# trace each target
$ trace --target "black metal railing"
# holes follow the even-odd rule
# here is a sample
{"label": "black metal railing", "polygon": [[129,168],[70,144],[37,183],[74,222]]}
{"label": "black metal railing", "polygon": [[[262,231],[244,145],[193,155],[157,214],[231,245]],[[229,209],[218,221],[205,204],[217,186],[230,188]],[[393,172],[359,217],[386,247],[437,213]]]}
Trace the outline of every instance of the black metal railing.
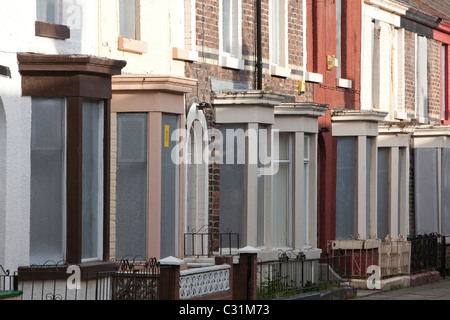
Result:
{"label": "black metal railing", "polygon": [[438,244],[439,251],[438,256],[439,263],[441,276],[446,279],[447,274],[450,274],[450,235],[441,235],[440,237],[440,241]]}
{"label": "black metal railing", "polygon": [[440,268],[438,261],[438,241],[441,236],[435,233],[430,234],[412,235],[408,236],[408,240],[411,242],[411,268],[410,270],[411,274],[432,270],[439,270]]}
{"label": "black metal railing", "polygon": [[82,271],[77,279],[71,279],[75,275],[69,267],[78,267],[69,265],[65,262],[48,262],[42,265],[35,265],[19,268],[18,277],[13,278],[15,281],[15,288],[23,292],[22,300],[158,300],[159,296],[159,262],[154,258],[146,260],[140,258],[124,259],[109,262],[114,266],[107,271],[97,272]]}
{"label": "black metal railing", "polygon": [[339,285],[340,282],[346,281],[339,272],[344,266],[348,264],[349,256],[330,256],[326,253],[322,254],[320,258],[312,259],[306,259],[304,252],[281,251],[276,261],[258,261],[258,297],[262,299],[270,299],[315,291]]}
{"label": "black metal railing", "polygon": [[158,286],[159,282],[159,262],[154,258],[146,261],[138,260],[130,261],[126,259],[122,259],[117,265],[117,271],[112,276],[112,300],[158,300],[159,296]]}
{"label": "black metal railing", "polygon": [[0,291],[17,291],[18,289],[18,280],[17,273],[15,273],[11,274],[10,270],[5,270],[3,266],[1,264],[0,266]]}
{"label": "black metal railing", "polygon": [[230,230],[223,232],[204,226],[199,229],[193,228],[184,234],[184,256],[206,256],[210,257],[216,255],[232,255],[236,254],[236,249],[239,249],[239,245],[240,241],[239,237],[239,233],[235,233]]}

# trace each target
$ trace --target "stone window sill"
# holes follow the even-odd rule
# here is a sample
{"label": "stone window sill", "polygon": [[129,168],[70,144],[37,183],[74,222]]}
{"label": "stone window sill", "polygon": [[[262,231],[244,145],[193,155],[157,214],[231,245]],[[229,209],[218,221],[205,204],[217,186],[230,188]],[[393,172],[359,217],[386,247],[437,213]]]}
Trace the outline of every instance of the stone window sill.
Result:
{"label": "stone window sill", "polygon": [[291,70],[288,68],[278,65],[272,65],[271,68],[271,75],[277,77],[285,78],[289,78],[291,75]]}
{"label": "stone window sill", "polygon": [[304,79],[307,82],[322,83],[323,81],[323,75],[321,74],[309,72],[305,72]]}
{"label": "stone window sill", "polygon": [[131,38],[119,37],[118,44],[118,48],[121,52],[122,51],[139,54],[143,54],[148,52],[148,43],[143,41],[132,39]]}
{"label": "stone window sill", "polygon": [[69,39],[70,37],[70,30],[67,26],[63,25],[47,23],[46,22],[36,21],[35,24],[35,34],[36,36],[49,38],[62,40]]}
{"label": "stone window sill", "polygon": [[189,49],[173,47],[172,52],[172,58],[175,60],[183,61],[188,62],[197,62],[198,60],[198,53],[197,51],[189,50]]}
{"label": "stone window sill", "polygon": [[224,68],[238,70],[243,70],[244,68],[244,63],[241,59],[229,56],[222,56],[221,59],[221,66]]}

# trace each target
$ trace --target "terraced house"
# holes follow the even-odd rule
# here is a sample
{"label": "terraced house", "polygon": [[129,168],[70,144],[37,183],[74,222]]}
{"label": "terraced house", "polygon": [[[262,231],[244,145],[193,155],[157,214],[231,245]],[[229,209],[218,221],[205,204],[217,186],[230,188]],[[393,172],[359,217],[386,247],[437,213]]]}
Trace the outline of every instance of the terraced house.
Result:
{"label": "terraced house", "polygon": [[[100,298],[94,282],[101,278],[114,288],[102,298],[119,298],[138,290],[122,277],[130,266],[145,273],[145,282],[164,282],[164,291],[158,296],[158,284],[140,297],[184,299],[198,298],[191,287],[194,272],[212,272],[219,283],[215,298],[233,298],[244,273],[259,285],[267,280],[267,270],[243,272],[252,263],[238,255],[248,255],[262,263],[282,260],[315,261],[302,270],[312,284],[319,281],[321,271],[330,269],[323,259],[343,254],[352,256],[351,270],[333,270],[344,276],[366,276],[369,263],[383,268],[385,245],[399,244],[396,263],[407,268],[392,273],[409,273],[412,263],[410,241],[412,236],[450,233],[449,190],[450,147],[448,143],[450,108],[450,2],[425,0],[167,0],[37,0],[29,7],[24,0],[2,3],[0,36],[5,39],[0,46],[0,267],[16,272],[13,287],[19,287],[25,300],[36,298],[51,285],[50,299],[59,296],[67,287],[68,270],[80,270],[84,290],[83,298]],[[241,292],[239,297],[256,298],[255,292]],[[41,288],[34,289],[36,279],[43,280]],[[305,287],[306,279],[291,281]],[[8,12],[21,12],[20,20]],[[362,264],[355,260],[356,256],[366,259]]]}

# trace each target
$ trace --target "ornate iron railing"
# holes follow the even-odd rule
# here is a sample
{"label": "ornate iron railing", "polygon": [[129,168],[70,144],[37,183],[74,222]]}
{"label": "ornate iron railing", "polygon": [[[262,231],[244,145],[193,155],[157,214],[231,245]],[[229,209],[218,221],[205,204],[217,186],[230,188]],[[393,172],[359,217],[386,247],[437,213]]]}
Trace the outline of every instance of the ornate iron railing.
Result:
{"label": "ornate iron railing", "polygon": [[223,232],[219,231],[215,228],[209,228],[208,226],[204,226],[200,228],[194,227],[184,234],[184,256],[206,256],[210,257],[216,255],[234,255],[239,247],[240,240],[239,237],[239,233],[236,233],[230,230]]}
{"label": "ornate iron railing", "polygon": [[344,255],[335,256],[331,256],[326,253],[321,254],[320,258],[311,259],[307,259],[303,252],[285,251],[280,251],[277,261],[258,261],[258,294],[259,298],[273,298],[313,291],[317,291],[323,288],[336,285],[345,280],[339,272],[348,262],[349,257]]}
{"label": "ornate iron railing", "polygon": [[438,239],[441,237],[435,233],[430,234],[414,235],[410,235],[407,240],[411,242],[411,273],[416,273],[425,271],[430,270],[439,270],[438,257]]}
{"label": "ornate iron railing", "polygon": [[112,300],[158,300],[159,262],[154,258],[147,260],[136,260],[130,261],[127,259],[120,260],[117,264],[117,271],[112,276]]}
{"label": "ornate iron railing", "polygon": [[147,260],[140,258],[129,259],[125,259],[109,261],[116,265],[108,271],[102,272],[84,272],[80,275],[78,287],[70,287],[72,273],[68,272],[70,265],[63,261],[57,263],[50,261],[42,265],[34,265],[24,268],[19,268],[17,285],[16,287],[23,292],[22,300],[157,300],[159,296],[158,292],[159,280],[159,262],[154,258]]}
{"label": "ornate iron railing", "polygon": [[13,290],[14,291],[18,290],[18,284],[17,273],[11,274],[10,270],[5,270],[3,266],[1,264],[0,267],[0,291],[9,291]]}

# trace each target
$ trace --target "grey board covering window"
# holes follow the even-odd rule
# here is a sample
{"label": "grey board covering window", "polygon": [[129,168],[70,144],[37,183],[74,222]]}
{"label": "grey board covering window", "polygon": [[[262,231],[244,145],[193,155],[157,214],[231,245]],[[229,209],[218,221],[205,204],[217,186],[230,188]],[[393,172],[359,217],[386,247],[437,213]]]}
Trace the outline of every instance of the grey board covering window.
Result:
{"label": "grey board covering window", "polygon": [[117,116],[117,170],[116,175],[117,179],[116,190],[116,258],[121,259],[125,257],[146,257],[146,241],[147,210],[148,152],[147,138],[148,132],[148,114],[141,114],[119,113]]}
{"label": "grey board covering window", "polygon": [[418,36],[417,46],[417,82],[416,87],[417,93],[417,111],[419,116],[428,117],[428,53],[427,49],[428,41],[426,37]]}
{"label": "grey board covering window", "polygon": [[450,235],[450,149],[444,148],[442,151],[442,180],[441,189],[442,187],[441,193],[442,197],[441,210],[441,217],[442,221],[441,223],[442,227],[440,233],[446,235]]}
{"label": "grey board covering window", "polygon": [[438,231],[438,168],[437,163],[438,153],[437,149],[432,148],[428,149],[425,148],[421,149],[414,149],[415,161],[414,165],[415,169],[415,196],[416,222],[415,226],[417,234],[429,233]]}
{"label": "grey board covering window", "polygon": [[273,222],[274,228],[273,240],[275,246],[288,246],[291,244],[290,237],[289,228],[292,223],[291,218],[291,207],[290,203],[291,199],[291,178],[292,174],[291,153],[291,139],[289,134],[280,134],[279,141],[279,159],[277,159],[279,168],[277,174],[274,175],[273,180],[273,196],[274,212],[273,214],[274,218]]}
{"label": "grey board covering window", "polygon": [[[238,161],[242,156],[245,151],[237,146],[243,146],[238,143],[238,139],[235,139],[234,148],[234,155],[233,162],[224,160],[224,163],[220,167],[220,210],[221,214],[220,219],[220,225],[222,230],[231,230],[231,232],[243,235],[244,208],[245,202],[244,176],[245,172],[245,164]],[[221,131],[223,138],[223,146],[227,146],[223,150],[223,159],[227,159],[227,154],[231,152],[229,145],[233,145],[232,141],[227,141],[227,139],[232,137],[227,137],[227,130],[245,130],[245,126],[240,124],[223,124],[221,127]],[[241,243],[238,245],[242,245],[242,241],[243,237],[241,235],[240,239]]]}
{"label": "grey board covering window", "polygon": [[31,162],[31,188],[30,221],[30,264],[43,264],[49,260],[58,261],[64,260],[64,252],[65,186],[65,133],[65,99],[40,99],[34,98],[32,102]]}
{"label": "grey board covering window", "polygon": [[136,0],[119,0],[119,16],[120,36],[129,38],[133,39],[137,39],[136,24],[136,17],[137,13],[136,6]]}
{"label": "grey board covering window", "polygon": [[36,12],[37,16],[36,17],[38,21],[55,24],[62,24],[62,2],[59,0],[36,0]]}
{"label": "grey board covering window", "polygon": [[104,102],[86,101],[83,104],[83,133],[82,146],[83,150],[82,155],[82,185],[82,259],[90,259],[101,260],[103,253],[102,231],[103,229],[103,187],[104,161],[103,157],[104,125]]}
{"label": "grey board covering window", "polygon": [[338,137],[337,156],[337,170],[336,193],[336,239],[352,239],[355,235],[355,196],[356,170],[355,166],[356,162],[356,137]]}
{"label": "grey board covering window", "polygon": [[389,168],[390,148],[378,148],[378,176],[377,189],[378,187],[377,196],[377,237],[381,239],[385,238],[389,232],[389,190]]}
{"label": "grey board covering window", "polygon": [[367,137],[366,140],[366,173],[365,171],[366,177],[366,235],[370,235],[370,217],[372,196],[371,187],[372,183],[371,175],[373,162],[372,159],[372,154],[373,152],[372,147],[374,146],[375,142],[375,138],[371,137]]}
{"label": "grey board covering window", "polygon": [[161,252],[161,257],[164,258],[170,256],[177,256],[178,216],[179,184],[179,166],[172,161],[172,151],[178,143],[175,138],[172,142],[172,136],[174,132],[179,126],[179,119],[178,115],[168,114],[162,114],[162,121],[161,162],[162,163],[161,172]]}

